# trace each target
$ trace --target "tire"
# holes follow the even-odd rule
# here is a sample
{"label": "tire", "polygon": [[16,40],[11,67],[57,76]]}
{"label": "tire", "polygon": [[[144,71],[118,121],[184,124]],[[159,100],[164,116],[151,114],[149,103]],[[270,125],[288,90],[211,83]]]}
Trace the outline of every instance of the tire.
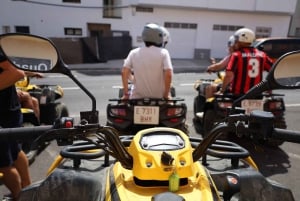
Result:
{"label": "tire", "polygon": [[171,96],[172,97],[176,97],[176,91],[175,87],[171,86],[170,90]]}
{"label": "tire", "polygon": [[119,98],[122,98],[123,96],[123,88],[120,88],[119,91]]}
{"label": "tire", "polygon": [[68,109],[64,103],[56,102],[57,103],[52,103],[47,105],[43,105],[41,112],[41,123],[48,125],[52,125],[58,117],[59,118],[64,117],[68,117],[69,115]]}
{"label": "tire", "polygon": [[194,117],[196,117],[196,113],[200,112],[204,112],[204,107],[206,103],[206,101],[205,97],[198,95],[194,97],[193,107],[193,111]]}
{"label": "tire", "polygon": [[200,119],[195,117],[193,119],[193,125],[196,132],[197,133],[203,136],[203,132],[204,132],[202,123]]}
{"label": "tire", "polygon": [[196,113],[201,112],[200,107],[201,109],[200,104],[200,102],[199,98],[200,100],[199,96],[195,96],[197,97],[194,97],[193,108],[194,118],[196,115]]}
{"label": "tire", "polygon": [[216,115],[215,111],[214,111],[210,109],[206,111],[204,115],[203,126],[203,137],[206,137],[214,126],[216,122]]}
{"label": "tire", "polygon": [[[223,120],[223,118],[217,115],[217,113],[212,109],[210,109],[206,111],[204,115],[203,126],[203,131],[204,129],[203,136],[204,137],[206,137],[215,126],[217,124],[222,120]],[[223,133],[216,139],[221,140],[228,140],[229,138],[229,133]]]}
{"label": "tire", "polygon": [[203,112],[205,103],[205,98],[201,96],[198,95],[194,97],[193,108],[193,116],[194,114],[193,121],[194,128],[196,132],[196,133],[201,134],[203,136],[204,131],[203,124],[203,118],[199,118],[196,113]]}
{"label": "tire", "polygon": [[55,111],[56,109],[56,119],[59,118],[64,117],[68,117],[69,115],[68,109],[67,108],[65,104],[63,103],[58,103],[56,106]]}

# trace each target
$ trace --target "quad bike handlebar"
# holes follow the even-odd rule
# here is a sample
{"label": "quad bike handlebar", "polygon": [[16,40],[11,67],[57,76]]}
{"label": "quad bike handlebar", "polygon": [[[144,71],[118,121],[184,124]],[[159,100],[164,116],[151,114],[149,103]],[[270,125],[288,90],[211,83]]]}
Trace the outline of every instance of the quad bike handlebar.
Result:
{"label": "quad bike handlebar", "polygon": [[[132,169],[132,158],[126,150],[132,140],[132,136],[119,136],[119,134],[115,129],[97,124],[81,124],[68,128],[63,127],[65,121],[61,120],[56,122],[53,126],[25,127],[19,128],[8,128],[0,129],[0,140],[13,140],[26,141],[28,138],[35,139],[34,147],[38,146],[38,144],[47,141],[56,140],[60,146],[71,145],[62,149],[61,154],[64,158],[81,159],[91,159],[101,157],[108,154],[120,161],[126,167]],[[245,136],[250,137],[254,140],[259,140],[278,139],[296,143],[300,143],[300,132],[283,129],[278,129],[273,127],[273,114],[269,112],[259,111],[254,111],[250,114],[238,114],[230,115],[226,120],[215,127],[206,138],[202,139],[190,138],[190,142],[195,149],[193,152],[193,161],[197,161],[207,154],[217,157],[224,158],[244,158],[250,155],[247,150],[230,142],[216,140],[222,133],[233,132],[239,137]],[[90,139],[89,136],[97,136],[93,139]],[[88,150],[96,150],[86,152]]]}

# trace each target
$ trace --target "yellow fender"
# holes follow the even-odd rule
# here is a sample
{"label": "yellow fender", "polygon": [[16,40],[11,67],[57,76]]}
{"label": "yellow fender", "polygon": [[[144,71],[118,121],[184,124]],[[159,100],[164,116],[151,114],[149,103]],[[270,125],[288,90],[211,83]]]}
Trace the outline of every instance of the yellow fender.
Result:
{"label": "yellow fender", "polygon": [[20,80],[15,83],[15,86],[19,88],[24,88],[28,86],[30,82],[30,80],[26,75],[24,78]]}
{"label": "yellow fender", "polygon": [[247,156],[249,157],[243,159],[243,160],[256,170],[258,171],[259,170],[258,167],[254,161],[251,156]]}
{"label": "yellow fender", "polygon": [[51,174],[57,166],[61,163],[64,158],[60,155],[58,155],[53,162],[47,172],[47,176]]}

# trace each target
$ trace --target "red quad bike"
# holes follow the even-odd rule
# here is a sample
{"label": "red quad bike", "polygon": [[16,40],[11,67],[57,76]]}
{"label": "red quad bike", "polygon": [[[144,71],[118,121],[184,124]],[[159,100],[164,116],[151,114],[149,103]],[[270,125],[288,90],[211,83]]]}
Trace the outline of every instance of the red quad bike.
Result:
{"label": "red quad bike", "polygon": [[177,103],[185,100],[184,99],[178,98],[174,98],[167,100],[162,99],[146,98],[143,99],[130,99],[126,100],[120,99],[110,99],[109,101],[117,102],[117,104],[108,104],[107,109],[107,125],[113,127],[119,131],[123,135],[135,135],[138,131],[146,128],[157,127],[165,127],[176,128],[181,130],[186,133],[188,133],[186,122],[187,107],[185,103]]}
{"label": "red quad bike", "polygon": [[[265,91],[276,89],[300,89],[300,73],[299,69],[300,51],[287,54],[278,59],[265,81],[253,88],[245,95],[234,101],[230,113],[222,123],[216,125],[205,138],[194,138],[188,136],[180,130],[172,128],[160,127],[141,130],[134,136],[119,135],[118,131],[112,127],[100,125],[94,96],[80,83],[63,62],[53,43],[47,39],[36,36],[21,34],[8,34],[0,36],[0,46],[7,58],[14,64],[14,57],[22,58],[23,63],[37,61],[47,63],[45,68],[35,70],[47,73],[62,73],[70,77],[92,100],[92,110],[80,112],[81,122],[74,125],[71,117],[63,117],[51,125],[32,127],[10,128],[0,129],[0,141],[17,140],[21,142],[28,139],[34,139],[34,147],[40,143],[56,140],[59,146],[63,147],[59,156],[61,160],[55,161],[48,176],[23,189],[19,195],[18,201],[51,201],[55,200],[72,201],[92,200],[97,201],[163,201],[167,200],[180,201],[188,200],[223,201],[244,200],[255,201],[259,200],[274,201],[295,201],[291,190],[274,181],[267,179],[259,172],[251,158],[248,151],[235,143],[217,140],[218,137],[227,132],[231,132],[238,136],[261,140],[277,139],[291,142],[300,143],[300,132],[284,129],[274,128],[274,115],[270,112],[258,110],[253,111],[249,114],[240,113],[237,106],[240,101],[254,97]],[[27,65],[15,65],[15,67],[25,70]],[[27,51],[31,47],[39,51]],[[4,197],[4,201],[10,200]]]}
{"label": "red quad bike", "polygon": [[[219,78],[215,80],[211,80],[207,79],[197,80],[195,85],[195,89],[198,93],[194,100],[194,111],[193,124],[197,133],[202,134],[204,138],[214,126],[220,122],[226,117],[230,114],[230,109],[234,101],[238,98],[232,94],[215,95],[214,97],[206,99],[205,96],[205,88],[213,83],[220,83],[222,80],[222,76],[218,73]],[[286,129],[287,127],[285,120],[285,106],[283,96],[283,94],[276,94],[271,91],[267,92],[263,92],[263,93],[242,101],[238,105],[242,111],[248,114],[254,110],[261,110],[271,112],[275,115],[275,120],[274,127],[279,128]],[[279,146],[284,142],[279,140],[275,140],[273,141],[269,141],[269,145],[274,146]],[[228,136],[223,135],[222,137],[226,139]]]}

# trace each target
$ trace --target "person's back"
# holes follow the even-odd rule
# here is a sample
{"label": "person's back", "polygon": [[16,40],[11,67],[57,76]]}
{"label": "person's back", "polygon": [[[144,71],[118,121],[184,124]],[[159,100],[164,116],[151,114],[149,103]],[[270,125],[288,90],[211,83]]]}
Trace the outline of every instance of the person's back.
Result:
{"label": "person's back", "polygon": [[269,71],[271,68],[273,63],[271,59],[263,52],[250,46],[255,39],[255,35],[253,31],[246,28],[242,28],[235,32],[236,43],[238,47],[238,50],[232,53],[227,67],[222,87],[220,91],[222,94],[226,91],[232,93],[236,95],[241,95],[247,93],[249,89],[257,84],[262,81],[263,75],[263,71]]}
{"label": "person's back", "polygon": [[[124,60],[124,64],[122,70],[122,79],[124,92],[125,96],[122,98],[167,98],[170,92],[170,88],[172,77],[173,69],[170,57],[168,50],[162,48],[163,40],[163,33],[159,25],[153,24],[146,25],[142,34],[145,43],[145,47],[136,48],[129,53],[128,57]],[[128,94],[128,76],[133,70],[134,76],[133,83],[134,87],[132,91]]]}
{"label": "person's back", "polygon": [[272,61],[268,59],[265,53],[255,48],[249,47],[244,47],[233,53],[227,69],[233,71],[234,75],[235,75],[232,81],[231,88],[231,92],[235,94],[245,94],[250,89],[254,86],[261,82],[263,78],[263,71],[269,71],[272,65]]}

